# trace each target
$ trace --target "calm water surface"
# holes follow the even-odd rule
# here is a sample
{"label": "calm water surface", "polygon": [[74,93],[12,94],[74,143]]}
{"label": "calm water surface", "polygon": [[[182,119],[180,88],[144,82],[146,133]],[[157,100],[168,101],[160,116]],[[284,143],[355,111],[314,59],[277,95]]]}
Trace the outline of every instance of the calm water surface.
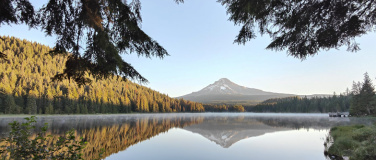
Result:
{"label": "calm water surface", "polygon": [[[358,124],[372,124],[373,120],[358,118],[329,118],[327,114],[286,114],[244,113],[209,113],[183,114],[143,114],[121,115],[97,115],[57,116],[38,116],[38,125],[40,126],[45,123],[49,124],[49,134],[61,136],[67,131],[73,128],[77,131],[77,137],[82,137],[89,143],[84,151],[84,159],[96,159],[102,147],[106,150],[105,157],[110,160],[127,159],[136,160],[165,159],[193,160],[202,159],[206,160],[251,159],[261,159],[314,160],[326,159],[324,155],[324,142],[330,128],[337,125]],[[0,117],[0,137],[4,137],[9,131],[8,123],[17,120],[22,120],[21,117]]]}

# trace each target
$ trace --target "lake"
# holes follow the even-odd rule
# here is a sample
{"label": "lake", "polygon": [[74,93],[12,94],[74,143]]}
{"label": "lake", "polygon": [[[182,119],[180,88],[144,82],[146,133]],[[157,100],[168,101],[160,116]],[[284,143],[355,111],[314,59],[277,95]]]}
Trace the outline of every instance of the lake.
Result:
{"label": "lake", "polygon": [[[161,160],[176,159],[183,160],[202,159],[207,160],[250,159],[267,160],[271,159],[288,160],[296,159],[313,160],[326,159],[324,152],[324,143],[330,128],[334,126],[353,124],[371,124],[375,122],[365,118],[329,118],[327,114],[299,114],[265,113],[171,113],[169,114],[137,114],[115,115],[66,115],[38,116],[37,126],[41,126],[47,122],[49,127],[48,134],[62,136],[67,131],[73,128],[77,131],[77,137],[83,137],[88,143],[83,152],[84,159],[94,159],[98,157],[101,148],[106,150],[104,157],[109,160],[129,159],[136,160]],[[21,121],[23,117],[5,116],[0,116],[0,137],[5,137],[10,129],[7,124],[15,120]]]}

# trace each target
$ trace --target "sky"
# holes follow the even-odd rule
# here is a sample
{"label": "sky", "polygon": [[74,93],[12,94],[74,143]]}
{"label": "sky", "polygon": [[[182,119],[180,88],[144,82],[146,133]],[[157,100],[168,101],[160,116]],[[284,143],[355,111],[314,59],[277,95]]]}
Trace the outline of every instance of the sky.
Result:
{"label": "sky", "polygon": [[[352,81],[362,81],[366,71],[374,82],[376,78],[376,44],[376,33],[374,32],[355,39],[360,45],[361,50],[357,52],[348,52],[346,47],[320,52],[316,55],[303,60],[288,56],[286,51],[276,51],[264,49],[271,41],[268,35],[259,36],[244,45],[233,44],[233,42],[241,27],[228,20],[225,7],[213,0],[187,0],[182,4],[177,4],[172,0],[141,0],[142,6],[142,29],[167,50],[170,55],[162,59],[155,57],[149,58],[139,57],[135,54],[123,55],[123,59],[129,63],[145,77],[150,82],[142,85],[173,97],[177,97],[197,91],[222,78],[228,78],[233,82],[246,87],[260,89],[266,91],[303,95],[343,93],[347,88],[351,89]],[[37,29],[30,29],[25,25],[0,26],[0,35],[7,35],[29,40],[48,45],[53,47],[57,37],[46,37],[44,33]],[[38,8],[43,4],[46,0],[29,0]]]}

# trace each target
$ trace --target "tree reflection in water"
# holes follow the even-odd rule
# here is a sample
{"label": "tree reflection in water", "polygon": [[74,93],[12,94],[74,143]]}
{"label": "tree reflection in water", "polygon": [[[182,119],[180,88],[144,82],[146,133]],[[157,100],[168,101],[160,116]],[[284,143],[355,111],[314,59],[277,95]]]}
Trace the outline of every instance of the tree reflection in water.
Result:
{"label": "tree reflection in water", "polygon": [[[201,114],[187,113],[182,114],[174,113],[169,114],[141,114],[119,115],[78,115],[72,116],[68,115],[62,116],[42,116],[38,117],[37,129],[45,123],[48,123],[49,127],[47,134],[55,136],[49,140],[50,144],[58,139],[56,137],[61,136],[67,131],[71,129],[75,129],[77,139],[82,137],[88,142],[83,154],[83,159],[93,159],[97,158],[102,148],[106,151],[103,156],[106,157],[110,155],[124,150],[133,145],[167,131],[172,128],[182,128],[201,135],[218,144],[226,148],[237,142],[250,137],[259,136],[266,133],[290,130],[307,129],[327,130],[333,126],[351,124],[372,124],[373,122],[368,119],[350,118],[330,118],[326,115],[320,114],[262,114],[242,113],[222,114],[218,113],[214,114],[208,113]],[[17,120],[21,121],[23,117],[0,117],[0,138],[6,136],[10,129],[7,123]],[[223,137],[225,141],[222,141]]]}
{"label": "tree reflection in water", "polygon": [[[81,136],[88,142],[83,151],[83,158],[89,160],[98,158],[101,149],[106,150],[102,157],[106,157],[112,154],[126,149],[130,146],[133,145],[176,127],[181,128],[190,125],[200,123],[203,121],[203,117],[185,116],[176,116],[154,115],[147,116],[143,115],[137,116],[132,115],[130,116],[119,116],[115,115],[113,116],[108,115],[104,116],[65,116],[43,117],[38,118],[37,128],[40,128],[44,123],[48,123],[49,127],[47,134],[54,136],[47,141],[49,145],[53,142],[57,141],[57,137],[64,135],[65,132],[73,128],[76,130],[76,138],[78,141]],[[1,138],[5,136],[10,130],[7,126],[8,123],[16,120],[21,122],[23,118],[0,118],[0,122]]]}

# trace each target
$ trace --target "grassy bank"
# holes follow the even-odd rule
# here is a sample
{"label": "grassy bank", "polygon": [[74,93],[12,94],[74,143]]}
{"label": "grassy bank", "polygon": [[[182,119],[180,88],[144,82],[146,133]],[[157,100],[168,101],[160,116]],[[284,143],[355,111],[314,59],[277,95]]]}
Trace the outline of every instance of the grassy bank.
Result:
{"label": "grassy bank", "polygon": [[326,154],[333,159],[341,159],[341,157],[350,157],[351,160],[363,160],[376,159],[376,125],[369,126],[359,125],[353,125],[351,126],[345,126],[333,127],[330,131],[330,135],[327,139],[326,145],[332,141],[332,143],[328,149]]}

